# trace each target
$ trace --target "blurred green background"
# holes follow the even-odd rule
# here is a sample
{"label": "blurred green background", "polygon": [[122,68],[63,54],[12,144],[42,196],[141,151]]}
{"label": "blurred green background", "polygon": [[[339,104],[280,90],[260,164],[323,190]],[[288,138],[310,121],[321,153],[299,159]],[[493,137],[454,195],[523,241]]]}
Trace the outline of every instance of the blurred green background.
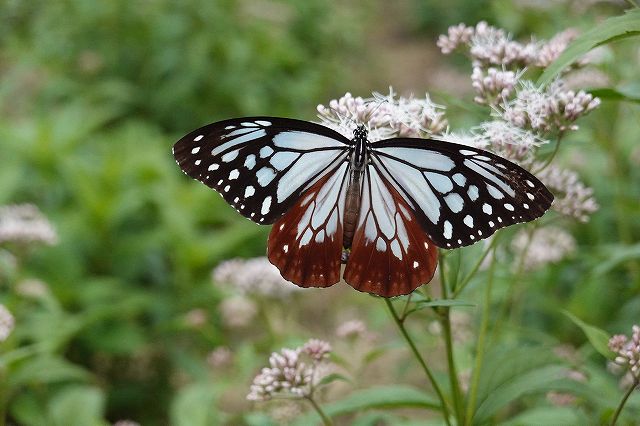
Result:
{"label": "blurred green background", "polygon": [[[622,13],[619,2],[440,1],[210,0],[169,1],[5,0],[0,5],[0,204],[33,203],[49,218],[60,236],[57,246],[8,248],[20,261],[0,272],[0,301],[14,313],[17,328],[9,341],[0,344],[0,354],[14,351],[0,366],[2,413],[11,424],[96,424],[130,418],[144,425],[183,424],[186,415],[205,419],[203,424],[251,424],[250,405],[243,400],[252,377],[272,349],[313,336],[328,337],[344,317],[365,317],[373,329],[387,323],[385,313],[375,300],[341,285],[327,292],[312,290],[296,296],[293,304],[271,299],[259,301],[263,310],[278,310],[282,324],[278,332],[267,333],[260,318],[250,328],[238,331],[223,326],[217,307],[227,294],[211,282],[211,269],[223,259],[264,255],[267,230],[240,217],[213,192],[183,175],[172,158],[171,147],[178,138],[197,127],[219,119],[256,114],[314,119],[316,105],[350,92],[363,96],[392,86],[402,94],[430,92],[435,102],[451,107],[448,116],[454,130],[478,123],[473,107],[469,65],[460,58],[441,55],[434,41],[449,25],[485,19],[514,33],[514,37],[548,37],[568,27],[588,28],[602,18]],[[608,102],[583,122],[560,156],[578,168],[584,180],[593,187],[602,209],[586,224],[574,224],[571,229],[579,245],[574,257],[525,277],[521,289],[527,302],[512,328],[580,347],[586,338],[554,309],[563,307],[611,332],[626,332],[640,311],[640,265],[638,258],[640,171],[639,133],[640,109],[633,103]],[[613,84],[637,81],[637,40],[613,45],[600,67]],[[212,373],[205,356],[217,346],[233,347],[236,358],[232,371]],[[42,280],[48,292],[37,298],[20,296],[14,288],[29,278]],[[204,324],[188,321],[194,309],[205,316]]]}

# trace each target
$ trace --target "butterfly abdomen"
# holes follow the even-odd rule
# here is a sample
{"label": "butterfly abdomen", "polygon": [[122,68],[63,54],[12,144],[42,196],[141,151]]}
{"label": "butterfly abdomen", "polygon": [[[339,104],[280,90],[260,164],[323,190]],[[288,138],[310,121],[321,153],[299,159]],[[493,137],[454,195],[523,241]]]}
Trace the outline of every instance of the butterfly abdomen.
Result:
{"label": "butterfly abdomen", "polygon": [[350,248],[358,221],[359,212],[360,208],[362,179],[363,171],[352,170],[349,183],[346,194],[345,201],[344,223],[343,234],[343,244],[344,248]]}
{"label": "butterfly abdomen", "polygon": [[350,164],[350,176],[345,199],[344,225],[343,236],[343,248],[350,248],[357,225],[360,208],[362,185],[362,179],[364,175],[367,159],[367,130],[361,125],[354,131],[353,148]]}

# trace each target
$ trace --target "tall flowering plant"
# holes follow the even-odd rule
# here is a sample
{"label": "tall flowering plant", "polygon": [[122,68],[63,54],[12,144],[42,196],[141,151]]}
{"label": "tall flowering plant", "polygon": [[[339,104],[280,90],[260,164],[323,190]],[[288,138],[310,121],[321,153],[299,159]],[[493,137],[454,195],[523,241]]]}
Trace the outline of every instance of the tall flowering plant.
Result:
{"label": "tall flowering plant", "polygon": [[[524,289],[517,287],[522,277],[572,255],[578,245],[566,224],[586,224],[599,207],[593,190],[582,181],[578,173],[556,159],[567,133],[578,131],[578,120],[600,107],[601,99],[567,81],[572,71],[589,66],[588,58],[577,58],[548,85],[537,84],[534,79],[559,58],[578,34],[575,30],[564,31],[549,40],[516,41],[505,31],[482,22],[474,26],[456,25],[439,38],[437,44],[443,54],[465,53],[471,61],[470,80],[474,102],[484,108],[485,118],[468,129],[451,129],[444,106],[434,102],[429,94],[422,96],[399,96],[391,88],[387,94],[375,93],[370,97],[355,96],[350,93],[317,107],[319,122],[351,139],[355,126],[365,125],[371,142],[394,137],[423,137],[426,144],[443,140],[491,151],[521,165],[539,178],[554,194],[552,213],[533,223],[522,225],[513,232],[503,231],[474,248],[452,252],[441,250],[437,277],[431,285],[422,287],[410,295],[383,301],[391,318],[430,385],[430,399],[421,404],[440,413],[445,424],[472,424],[490,421],[501,408],[530,391],[548,391],[547,400],[556,406],[576,403],[576,395],[559,390],[578,386],[588,380],[582,372],[569,366],[572,356],[559,349],[555,355],[540,349],[515,348],[506,355],[500,352],[495,331],[514,313],[515,301],[524,296]],[[315,368],[323,357],[311,357],[311,363],[300,360],[305,353],[309,356],[310,343],[305,346],[272,354],[267,367],[255,378],[248,399],[261,402],[280,397],[309,400],[326,425],[331,423],[331,413],[323,410],[314,391],[319,381]],[[638,385],[636,327],[632,341],[621,335],[613,338],[606,356],[616,353],[615,362],[628,368],[633,382],[630,392]],[[425,353],[409,321],[426,312],[434,316],[427,330],[440,337],[444,361]],[[539,379],[528,388],[524,385],[505,394],[504,388],[515,375],[526,373]],[[497,265],[505,259],[513,260],[506,270],[508,286],[496,289]],[[481,294],[475,325],[472,316],[458,309],[472,304],[462,300]],[[593,335],[588,326],[575,319],[591,339]],[[619,405],[613,423],[625,404],[628,394]],[[329,353],[328,344],[315,341],[315,345],[325,347],[323,354]],[[528,367],[513,366],[526,359]],[[443,363],[443,371],[436,371],[436,366]],[[358,407],[376,407],[374,402]]]}

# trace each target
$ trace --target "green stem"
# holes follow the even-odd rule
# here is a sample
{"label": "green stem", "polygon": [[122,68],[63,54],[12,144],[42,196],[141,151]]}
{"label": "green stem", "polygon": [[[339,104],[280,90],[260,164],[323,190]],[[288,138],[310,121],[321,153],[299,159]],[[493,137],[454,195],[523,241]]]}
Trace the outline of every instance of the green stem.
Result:
{"label": "green stem", "polygon": [[474,414],[480,374],[482,368],[485,349],[485,344],[489,321],[491,298],[491,293],[494,275],[495,265],[495,259],[493,259],[490,266],[489,271],[487,284],[485,290],[485,297],[480,328],[477,342],[475,362],[470,383],[465,421],[465,425],[470,425]]}
{"label": "green stem", "polygon": [[611,426],[615,425],[620,414],[623,408],[631,394],[640,383],[640,379],[635,377],[632,384],[623,397],[612,417]]}
{"label": "green stem", "polygon": [[438,397],[441,405],[444,419],[447,425],[451,425],[449,418],[449,410],[447,406],[447,403],[442,392],[435,379],[423,358],[417,349],[412,339],[409,335],[403,323],[400,319],[393,305],[389,299],[384,298],[387,307],[397,326],[410,348],[426,375]]}
{"label": "green stem", "polygon": [[[440,314],[444,337],[447,357],[449,378],[452,392],[453,402],[457,424],[464,424],[464,410],[461,397],[462,393],[460,388],[453,350],[450,314],[450,307],[441,307]],[[444,262],[440,256],[440,280],[442,299],[448,299],[448,289],[446,281],[446,275],[444,269]]]}
{"label": "green stem", "polygon": [[541,167],[533,172],[531,172],[535,175],[539,173],[548,167],[551,163],[555,157],[559,150],[560,145],[564,134],[565,133],[561,132],[558,135],[556,144],[552,153]]}
{"label": "green stem", "polygon": [[459,295],[468,284],[471,280],[482,264],[485,259],[495,246],[498,238],[498,234],[494,235],[494,236],[484,252],[474,265],[471,270],[458,286],[457,285],[452,297],[454,300]]}
{"label": "green stem", "polygon": [[314,409],[321,418],[323,423],[325,426],[329,426],[333,425],[332,421],[331,420],[324,412],[321,408],[311,396],[308,396],[304,398],[311,403]]}

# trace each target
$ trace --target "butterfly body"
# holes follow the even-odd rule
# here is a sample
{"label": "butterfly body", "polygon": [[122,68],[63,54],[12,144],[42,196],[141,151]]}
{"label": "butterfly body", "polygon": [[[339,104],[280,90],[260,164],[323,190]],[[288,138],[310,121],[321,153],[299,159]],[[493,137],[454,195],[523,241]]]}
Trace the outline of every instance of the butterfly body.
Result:
{"label": "butterfly body", "polygon": [[[176,143],[173,152],[177,162],[185,173],[219,192],[239,213],[259,224],[273,224],[267,247],[268,257],[286,279],[304,287],[328,287],[343,279],[358,290],[389,297],[409,293],[432,278],[437,262],[437,247],[454,248],[471,244],[489,236],[502,227],[535,219],[549,209],[553,196],[530,172],[496,155],[476,148],[440,141],[412,138],[397,138],[371,142],[363,125],[355,128],[352,139],[321,125],[298,120],[270,117],[248,117],[217,122],[191,132]],[[348,249],[348,258],[343,257],[344,249]]]}
{"label": "butterfly body", "polygon": [[343,241],[343,247],[347,249],[351,247],[352,242],[359,214],[363,180],[366,165],[368,157],[368,147],[367,132],[364,126],[360,126],[354,131],[353,146],[353,154],[351,155],[349,183],[346,190],[344,220]]}

